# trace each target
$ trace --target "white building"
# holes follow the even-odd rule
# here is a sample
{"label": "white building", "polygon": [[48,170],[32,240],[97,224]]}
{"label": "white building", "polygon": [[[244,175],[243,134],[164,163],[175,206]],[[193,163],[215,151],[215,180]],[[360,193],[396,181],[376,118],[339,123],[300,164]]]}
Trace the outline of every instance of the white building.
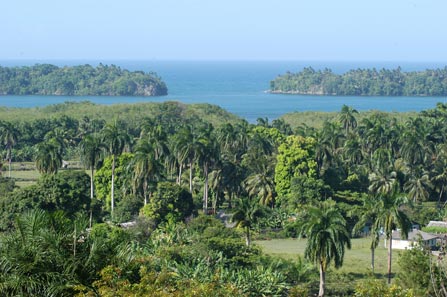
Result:
{"label": "white building", "polygon": [[439,236],[422,231],[420,230],[414,229],[408,233],[408,239],[402,239],[400,231],[392,231],[392,249],[410,249],[421,242],[426,248],[432,249],[436,246],[437,240]]}

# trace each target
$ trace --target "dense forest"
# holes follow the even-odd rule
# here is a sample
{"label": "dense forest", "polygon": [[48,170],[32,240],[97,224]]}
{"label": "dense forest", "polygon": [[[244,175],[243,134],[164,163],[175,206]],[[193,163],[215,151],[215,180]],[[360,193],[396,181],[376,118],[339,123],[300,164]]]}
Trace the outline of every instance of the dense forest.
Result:
{"label": "dense forest", "polygon": [[270,92],[275,93],[304,94],[315,95],[333,95],[356,96],[447,96],[447,68],[431,70],[407,72],[403,72],[400,67],[391,70],[387,69],[361,69],[351,70],[343,74],[335,74],[330,69],[318,70],[308,67],[297,73],[293,73],[289,72],[276,78],[270,82]]}
{"label": "dense forest", "polygon": [[158,96],[167,95],[167,88],[164,82],[154,73],[145,73],[142,71],[137,71],[131,72],[114,65],[106,65],[100,64],[96,67],[88,65],[58,67],[54,65],[46,64],[37,64],[33,66],[13,67],[0,67],[0,95],[56,95],[79,96]]}
{"label": "dense forest", "polygon": [[[402,252],[398,274],[392,274],[390,265],[384,275],[374,273],[374,252],[378,247],[379,238],[390,242],[392,229],[397,227],[406,235],[414,222],[424,227],[429,220],[441,220],[446,217],[447,186],[447,105],[439,104],[433,109],[398,119],[393,114],[373,112],[360,116],[356,110],[347,106],[315,127],[304,124],[293,127],[283,119],[270,120],[259,118],[256,124],[250,124],[212,105],[187,106],[174,102],[110,106],[100,118],[90,114],[78,115],[79,110],[97,108],[93,103],[67,103],[44,108],[49,117],[27,118],[27,110],[23,110],[24,117],[0,121],[0,137],[4,162],[0,187],[0,293],[5,296],[312,296],[428,296],[442,293],[447,265],[442,256],[433,264],[429,252],[418,248]],[[372,273],[341,275],[331,268],[341,267],[353,239],[365,235],[372,252]],[[306,237],[306,247],[302,258],[286,259],[267,254],[253,241],[265,238],[293,238]],[[32,184],[20,185],[15,170],[34,171],[39,172]],[[77,160],[84,168],[63,168],[64,160]],[[365,234],[362,230],[366,225],[370,231]],[[21,170],[17,161],[24,162]]]}

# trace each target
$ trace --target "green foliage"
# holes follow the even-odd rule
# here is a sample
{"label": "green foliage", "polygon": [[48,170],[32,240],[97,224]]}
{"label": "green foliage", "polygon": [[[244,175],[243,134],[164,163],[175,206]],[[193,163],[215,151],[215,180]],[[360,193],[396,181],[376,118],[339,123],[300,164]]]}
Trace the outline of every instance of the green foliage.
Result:
{"label": "green foliage", "polygon": [[410,289],[414,292],[415,296],[432,296],[434,295],[431,276],[431,252],[418,247],[414,247],[411,249],[407,249],[400,254],[398,260],[398,264],[400,268],[398,275],[398,283],[404,288]]}
{"label": "green foliage", "polygon": [[316,95],[377,96],[443,96],[447,95],[447,83],[444,78],[447,74],[447,68],[421,71],[406,72],[402,72],[400,67],[390,70],[386,69],[376,70],[375,68],[371,69],[361,69],[351,70],[341,75],[335,74],[329,69],[315,71],[312,67],[308,67],[297,73],[287,73],[278,77],[270,83],[270,90],[275,93],[311,94]]}
{"label": "green foliage", "polygon": [[69,220],[60,212],[49,214],[41,210],[35,210],[19,217],[15,222],[15,229],[10,233],[0,236],[0,294],[4,296],[64,296],[73,295],[73,286],[80,283],[88,284],[92,276],[90,272],[89,248],[78,241],[86,236],[85,230],[87,221],[79,218],[73,221]]}
{"label": "green foliage", "polygon": [[291,182],[293,178],[302,175],[315,178],[317,173],[317,165],[315,161],[314,151],[316,142],[313,138],[305,138],[298,136],[292,136],[287,137],[284,143],[283,143],[278,147],[277,164],[275,170],[275,175],[276,191],[279,197],[279,201],[290,194]]}
{"label": "green foliage", "polygon": [[139,197],[135,195],[127,195],[121,199],[117,204],[115,210],[114,217],[114,221],[119,222],[125,222],[134,220],[138,215],[140,210],[143,206],[143,200]]}
{"label": "green foliage", "polygon": [[174,183],[168,182],[160,182],[157,186],[157,190],[151,198],[148,204],[141,209],[141,215],[153,220],[157,223],[165,222],[170,219],[177,221],[181,221],[183,220],[192,214],[194,206],[192,196],[190,193],[180,186]]}
{"label": "green foliage", "polygon": [[62,171],[54,175],[44,175],[39,179],[37,184],[38,190],[38,194],[40,206],[42,209],[50,211],[62,210],[70,217],[74,216],[77,213],[82,212],[86,213],[90,208],[89,184],[90,178],[85,172],[77,171]]}
{"label": "green foliage", "polygon": [[154,73],[145,73],[141,71],[130,72],[114,65],[109,66],[101,64],[95,68],[89,65],[84,65],[60,68],[56,66],[48,64],[36,64],[35,66],[27,67],[0,67],[0,81],[2,81],[0,88],[0,95],[71,95],[82,96],[91,95],[100,96],[104,95],[111,96],[158,96],[167,94],[167,89],[165,83]]}
{"label": "green foliage", "polygon": [[447,232],[447,227],[435,226],[429,226],[431,227],[425,226],[427,227],[422,227],[422,231],[429,233],[440,234],[446,234]]}
{"label": "green foliage", "polygon": [[12,228],[16,216],[27,211],[38,207],[39,203],[38,195],[36,195],[38,192],[38,186],[34,185],[22,189],[18,189],[12,193],[8,193],[8,194],[4,196],[0,196],[0,230],[4,231],[8,230]]}
{"label": "green foliage", "polygon": [[308,204],[312,204],[318,201],[323,201],[331,197],[333,193],[330,187],[326,185],[323,180],[311,177],[303,176],[299,176],[292,178],[291,184],[290,193],[283,202],[282,206],[291,211],[294,212],[304,205]]}
{"label": "green foliage", "polygon": [[390,285],[392,286],[387,285],[385,281],[379,280],[366,280],[368,281],[359,282],[356,287],[354,296],[357,297],[384,296],[382,297],[412,297],[416,295],[411,290],[406,290],[395,284]]}
{"label": "green foliage", "polygon": [[7,178],[0,176],[0,197],[4,197],[6,196],[13,191],[16,187],[14,179],[8,178]]}
{"label": "green foliage", "polygon": [[309,260],[322,265],[324,270],[328,269],[329,264],[333,261],[336,268],[342,267],[343,262],[345,247],[350,248],[350,237],[346,227],[346,221],[340,213],[336,206],[334,201],[330,199],[316,204],[316,206],[309,206],[305,211],[300,224],[298,233],[304,236],[308,239],[305,251],[305,257]]}
{"label": "green foliage", "polygon": [[91,260],[99,267],[105,267],[115,255],[119,254],[122,249],[124,249],[124,245],[130,240],[130,234],[123,230],[122,228],[111,225],[105,223],[101,223],[93,226],[90,232],[90,240],[96,243],[94,258]]}
{"label": "green foliage", "polygon": [[[28,210],[35,209],[40,209],[52,212],[61,211],[65,212],[68,217],[72,218],[80,214],[85,214],[89,212],[91,205],[89,194],[89,177],[86,173],[78,171],[62,171],[53,175],[44,175],[38,180],[36,184],[13,192],[0,197],[0,216],[2,219],[0,226],[1,231],[11,228],[14,217]],[[98,215],[98,210],[94,211],[95,219]]]}
{"label": "green foliage", "polygon": [[[105,201],[107,206],[111,205],[110,204],[111,181],[112,171],[112,157],[104,158],[104,161],[101,167],[95,174],[95,180],[94,180],[97,199]],[[123,189],[124,185],[124,181],[125,169],[127,165],[130,161],[132,159],[133,155],[129,153],[123,153],[116,159],[115,176],[115,195],[116,195],[115,199],[119,202],[121,195],[125,189]]]}

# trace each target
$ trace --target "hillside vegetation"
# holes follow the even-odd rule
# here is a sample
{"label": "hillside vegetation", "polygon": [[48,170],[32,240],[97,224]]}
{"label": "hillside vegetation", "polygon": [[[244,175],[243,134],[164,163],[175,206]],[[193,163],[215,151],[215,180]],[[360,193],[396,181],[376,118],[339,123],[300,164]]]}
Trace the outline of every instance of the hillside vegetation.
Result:
{"label": "hillside vegetation", "polygon": [[421,71],[403,72],[400,67],[391,70],[387,69],[361,69],[351,70],[341,75],[333,73],[331,69],[315,70],[311,66],[297,73],[288,72],[272,80],[270,84],[270,91],[274,93],[306,94],[315,95],[365,96],[447,96],[447,68]]}
{"label": "hillside vegetation", "polygon": [[100,64],[96,67],[88,65],[58,67],[50,64],[37,64],[30,67],[0,67],[0,95],[51,95],[84,96],[88,95],[101,96],[158,96],[167,95],[167,88],[164,82],[154,73],[146,73],[142,71],[137,71],[131,72],[114,65],[106,65]]}

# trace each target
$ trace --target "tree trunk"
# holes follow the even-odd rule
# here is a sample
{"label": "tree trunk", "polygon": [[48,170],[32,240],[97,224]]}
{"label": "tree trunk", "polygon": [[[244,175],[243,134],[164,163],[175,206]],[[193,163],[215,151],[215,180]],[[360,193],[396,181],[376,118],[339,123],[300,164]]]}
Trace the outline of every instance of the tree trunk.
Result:
{"label": "tree trunk", "polygon": [[147,205],[147,181],[144,181],[143,184],[143,191],[144,201],[144,205]]}
{"label": "tree trunk", "polygon": [[90,181],[91,183],[91,188],[90,199],[91,197],[90,204],[90,209],[89,222],[89,226],[91,229],[92,225],[92,204],[94,196],[94,168],[92,165]]}
{"label": "tree trunk", "polygon": [[371,266],[372,272],[374,275],[375,263],[374,259],[375,257],[375,248],[371,248]]}
{"label": "tree trunk", "polygon": [[191,159],[189,164],[190,168],[189,181],[189,187],[191,195],[192,193],[192,174],[193,168],[192,161]]}
{"label": "tree trunk", "polygon": [[249,247],[251,243],[250,231],[249,227],[246,227],[246,246]]}
{"label": "tree trunk", "polygon": [[391,282],[391,273],[392,255],[392,234],[388,239],[389,243],[388,241],[388,284],[392,283]]}
{"label": "tree trunk", "polygon": [[90,193],[90,197],[92,201],[94,197],[94,167],[92,167],[91,172],[90,183],[91,181]]}
{"label": "tree trunk", "polygon": [[12,162],[11,158],[12,160],[11,155],[11,150],[12,149],[8,148],[8,155],[9,171],[9,178],[11,178],[11,160]]}
{"label": "tree trunk", "polygon": [[205,161],[204,169],[205,181],[203,199],[203,203],[204,214],[208,214],[208,166],[206,162]]}
{"label": "tree trunk", "polygon": [[113,155],[112,158],[112,172],[111,189],[111,216],[113,219],[114,203],[114,187],[115,169],[115,155]]}
{"label": "tree trunk", "polygon": [[324,296],[325,292],[325,272],[324,267],[322,262],[320,261],[319,268],[320,274],[320,278],[319,295],[317,296],[321,297]]}
{"label": "tree trunk", "polygon": [[181,185],[182,167],[184,166],[181,164],[179,166],[179,172],[177,182],[178,185]]}
{"label": "tree trunk", "polygon": [[215,194],[214,199],[212,203],[213,213],[216,214],[217,210],[216,211],[218,198],[218,193],[216,190]]}

